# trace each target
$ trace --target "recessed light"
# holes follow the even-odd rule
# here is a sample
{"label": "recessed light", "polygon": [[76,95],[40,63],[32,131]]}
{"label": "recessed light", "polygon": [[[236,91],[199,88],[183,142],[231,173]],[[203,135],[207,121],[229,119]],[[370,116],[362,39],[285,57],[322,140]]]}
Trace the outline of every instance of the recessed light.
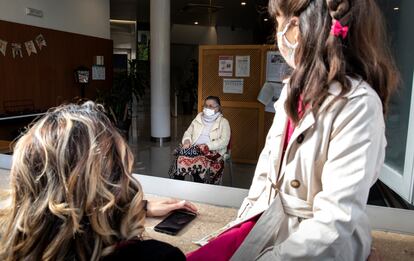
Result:
{"label": "recessed light", "polygon": [[195,21],[194,24],[197,25],[198,25],[198,21]]}
{"label": "recessed light", "polygon": [[264,21],[267,22],[268,20],[268,18],[264,18]]}
{"label": "recessed light", "polygon": [[245,2],[241,2],[241,5],[244,6],[248,3]]}
{"label": "recessed light", "polygon": [[394,7],[394,10],[397,11],[399,10],[399,7]]}

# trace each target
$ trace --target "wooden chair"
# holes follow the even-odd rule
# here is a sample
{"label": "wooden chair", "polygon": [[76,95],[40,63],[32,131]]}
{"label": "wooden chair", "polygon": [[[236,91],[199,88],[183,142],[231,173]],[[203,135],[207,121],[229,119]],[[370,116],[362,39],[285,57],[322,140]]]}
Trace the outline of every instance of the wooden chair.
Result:
{"label": "wooden chair", "polygon": [[0,154],[11,154],[13,152],[12,147],[12,141],[2,140],[0,140]]}

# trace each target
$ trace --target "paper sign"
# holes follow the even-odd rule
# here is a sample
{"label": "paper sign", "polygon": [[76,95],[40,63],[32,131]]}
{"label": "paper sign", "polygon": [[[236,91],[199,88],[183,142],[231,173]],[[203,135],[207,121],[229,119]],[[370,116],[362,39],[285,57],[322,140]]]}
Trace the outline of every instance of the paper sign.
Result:
{"label": "paper sign", "polygon": [[244,81],[243,79],[223,79],[223,93],[228,93],[241,94],[243,93]]}
{"label": "paper sign", "polygon": [[235,76],[238,77],[250,77],[250,56],[236,56],[236,69]]}
{"label": "paper sign", "polygon": [[92,80],[105,80],[105,67],[103,66],[98,66],[94,65],[96,66],[92,66]]}
{"label": "paper sign", "polygon": [[275,112],[274,108],[274,104],[279,98],[284,84],[280,83],[270,82],[266,82],[259,93],[258,98],[257,96],[258,101],[265,105],[265,111],[268,112]]}
{"label": "paper sign", "polygon": [[219,76],[232,77],[233,75],[233,56],[219,56]]}
{"label": "paper sign", "polygon": [[266,81],[269,82],[282,82],[283,80],[287,75],[289,70],[289,66],[286,63],[284,59],[278,51],[268,51],[267,53],[266,74]]}

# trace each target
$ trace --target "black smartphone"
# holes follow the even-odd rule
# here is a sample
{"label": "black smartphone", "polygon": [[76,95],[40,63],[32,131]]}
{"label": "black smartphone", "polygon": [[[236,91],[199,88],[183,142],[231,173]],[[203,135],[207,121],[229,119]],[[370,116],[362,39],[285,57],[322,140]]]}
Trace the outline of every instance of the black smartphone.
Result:
{"label": "black smartphone", "polygon": [[194,219],[195,219],[196,215],[195,213],[184,210],[178,210],[174,211],[162,221],[157,225],[154,228],[155,231],[168,234],[171,235],[177,235],[180,230],[181,230]]}

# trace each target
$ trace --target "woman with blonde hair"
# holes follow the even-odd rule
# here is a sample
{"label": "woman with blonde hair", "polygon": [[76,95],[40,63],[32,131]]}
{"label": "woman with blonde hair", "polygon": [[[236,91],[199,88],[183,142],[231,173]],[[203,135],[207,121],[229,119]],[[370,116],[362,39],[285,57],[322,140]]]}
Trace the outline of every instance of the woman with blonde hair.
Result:
{"label": "woman with blonde hair", "polygon": [[132,177],[133,155],[124,140],[103,112],[103,107],[88,101],[82,105],[67,105],[52,109],[40,119],[18,140],[14,152],[11,173],[11,203],[1,214],[1,233],[0,260],[73,260],[124,259],[128,257],[143,260],[185,260],[184,256],[180,250],[167,244],[153,240],[144,240],[144,221],[146,216],[162,216],[175,209],[181,208],[196,211],[195,207],[190,203],[172,200],[153,202],[144,200],[142,188],[137,180]]}

